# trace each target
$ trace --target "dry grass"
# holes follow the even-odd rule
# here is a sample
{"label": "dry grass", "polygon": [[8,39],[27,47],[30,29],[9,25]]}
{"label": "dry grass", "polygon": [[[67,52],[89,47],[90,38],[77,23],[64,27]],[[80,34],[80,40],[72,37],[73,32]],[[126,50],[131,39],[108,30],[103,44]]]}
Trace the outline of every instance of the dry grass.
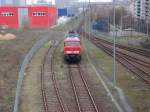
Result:
{"label": "dry grass", "polygon": [[13,108],[14,101],[15,95],[16,84],[18,76],[18,71],[20,67],[20,65],[25,55],[36,41],[44,35],[48,31],[43,31],[39,33],[40,32],[35,32],[27,30],[23,30],[25,31],[10,31],[6,33],[8,33],[10,32],[17,36],[16,37],[16,38],[12,40],[2,41],[0,41],[0,112],[12,112]]}

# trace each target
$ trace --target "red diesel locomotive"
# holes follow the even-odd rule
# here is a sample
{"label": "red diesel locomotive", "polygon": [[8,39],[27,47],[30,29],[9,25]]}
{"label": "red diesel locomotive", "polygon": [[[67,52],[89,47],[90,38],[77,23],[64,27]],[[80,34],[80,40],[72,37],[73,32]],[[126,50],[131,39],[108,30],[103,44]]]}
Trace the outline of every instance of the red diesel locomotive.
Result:
{"label": "red diesel locomotive", "polygon": [[81,59],[81,43],[80,39],[76,36],[72,36],[70,37],[68,36],[64,41],[64,56],[65,60],[70,61],[80,61]]}

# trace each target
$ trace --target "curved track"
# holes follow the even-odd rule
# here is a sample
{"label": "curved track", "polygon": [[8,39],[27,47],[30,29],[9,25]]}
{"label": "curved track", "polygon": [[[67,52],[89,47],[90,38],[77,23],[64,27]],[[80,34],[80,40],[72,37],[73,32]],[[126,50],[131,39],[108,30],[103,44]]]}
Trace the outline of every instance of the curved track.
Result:
{"label": "curved track", "polygon": [[62,99],[59,93],[59,88],[58,90],[57,82],[55,77],[54,66],[54,61],[53,61],[55,50],[59,44],[58,42],[54,41],[53,41],[45,55],[43,61],[41,69],[41,90],[43,102],[43,109],[44,107],[43,111],[46,112],[66,112],[65,109],[65,107],[62,101]]}

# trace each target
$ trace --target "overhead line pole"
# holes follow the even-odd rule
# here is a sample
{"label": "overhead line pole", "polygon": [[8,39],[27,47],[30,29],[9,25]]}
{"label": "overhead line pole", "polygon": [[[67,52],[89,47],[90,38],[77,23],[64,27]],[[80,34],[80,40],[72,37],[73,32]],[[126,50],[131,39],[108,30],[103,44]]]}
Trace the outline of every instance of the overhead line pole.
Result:
{"label": "overhead line pole", "polygon": [[[87,23],[86,19],[87,21],[86,16],[86,7],[87,9],[86,4],[86,0],[84,1],[85,3],[85,19],[84,17],[85,21],[84,20],[85,24],[85,34],[86,32],[86,23]],[[86,34],[85,35],[86,37]]]}
{"label": "overhead line pole", "polygon": [[115,5],[115,0],[113,0],[113,13],[114,11],[113,18],[113,83],[115,87],[116,85],[116,32],[115,34],[116,30],[116,20],[115,22],[116,17],[114,16],[116,16]]}
{"label": "overhead line pole", "polygon": [[148,16],[146,20],[147,28],[147,41],[149,38],[149,25]]}
{"label": "overhead line pole", "polygon": [[91,37],[91,26],[90,28],[91,24],[91,9],[90,0],[89,1],[89,8],[88,6],[89,10],[89,40]]}
{"label": "overhead line pole", "polygon": [[86,29],[86,1],[84,1],[84,35],[86,38],[86,33],[85,35]]}

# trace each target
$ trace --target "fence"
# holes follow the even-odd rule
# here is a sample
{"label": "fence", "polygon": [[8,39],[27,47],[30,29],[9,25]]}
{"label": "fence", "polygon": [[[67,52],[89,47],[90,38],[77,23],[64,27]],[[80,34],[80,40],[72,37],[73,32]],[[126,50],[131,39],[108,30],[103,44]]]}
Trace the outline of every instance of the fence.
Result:
{"label": "fence", "polygon": [[32,58],[32,57],[40,47],[41,47],[48,41],[48,37],[45,37],[43,38],[33,45],[32,49],[31,49],[25,57],[21,65],[21,67],[18,75],[18,79],[16,93],[15,100],[14,111],[12,112],[19,112],[18,109],[19,111],[20,97],[21,89],[24,77],[24,73],[28,64]]}
{"label": "fence", "polygon": [[146,34],[150,34],[150,22],[149,22],[144,19],[142,19],[134,18],[130,16],[126,16],[122,18],[122,28],[125,29],[129,29],[129,28],[133,29],[137,32]]}

